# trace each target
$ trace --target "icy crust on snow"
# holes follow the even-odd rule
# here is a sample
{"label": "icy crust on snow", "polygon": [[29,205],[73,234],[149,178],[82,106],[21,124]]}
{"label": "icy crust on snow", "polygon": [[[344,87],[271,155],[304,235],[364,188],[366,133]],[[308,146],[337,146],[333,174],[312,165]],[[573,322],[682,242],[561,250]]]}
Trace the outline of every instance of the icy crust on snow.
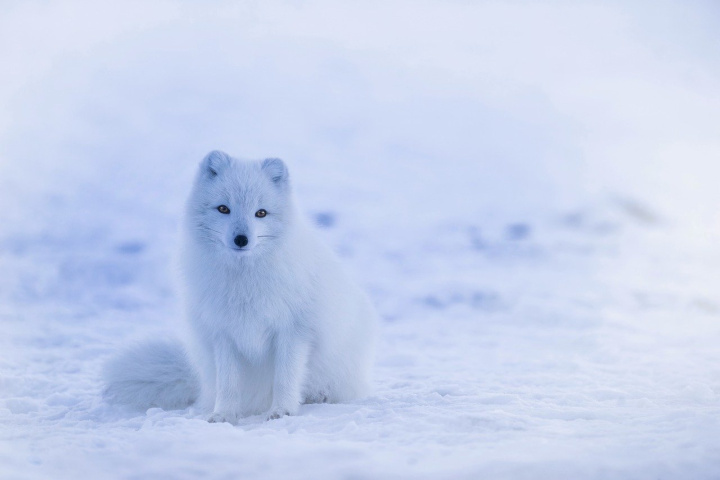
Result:
{"label": "icy crust on snow", "polygon": [[[0,6],[0,60],[9,65],[0,88],[0,382],[0,478],[228,478],[456,478],[711,479],[720,477],[720,254],[717,245],[719,86],[712,5],[533,2],[424,2],[338,6],[337,2],[212,4],[210,8],[179,2],[97,4],[24,2]],[[179,335],[180,313],[173,256],[179,219],[197,161],[214,147],[246,157],[277,156],[287,160],[301,206],[371,296],[382,317],[373,394],[350,404],[302,406],[298,415],[268,422],[259,416],[243,419],[238,426],[208,423],[193,410],[132,412],[102,401],[101,368],[121,348],[150,337],[163,342]]]}

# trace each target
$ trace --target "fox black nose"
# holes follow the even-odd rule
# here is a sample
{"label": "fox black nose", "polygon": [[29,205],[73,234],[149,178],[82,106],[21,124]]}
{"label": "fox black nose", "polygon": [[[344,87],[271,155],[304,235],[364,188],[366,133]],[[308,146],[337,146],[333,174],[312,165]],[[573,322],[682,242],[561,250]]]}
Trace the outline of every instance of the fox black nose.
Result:
{"label": "fox black nose", "polygon": [[242,248],[248,244],[248,238],[243,235],[239,235],[234,238],[234,242],[237,246]]}

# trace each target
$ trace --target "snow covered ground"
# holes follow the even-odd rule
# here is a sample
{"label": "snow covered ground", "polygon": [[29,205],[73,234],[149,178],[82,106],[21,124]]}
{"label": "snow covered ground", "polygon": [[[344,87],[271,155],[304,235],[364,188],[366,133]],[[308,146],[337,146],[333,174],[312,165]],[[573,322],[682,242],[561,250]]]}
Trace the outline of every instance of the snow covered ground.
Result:
{"label": "snow covered ground", "polygon": [[[10,2],[0,5],[0,471],[0,478],[227,478],[720,479],[720,175],[720,57],[717,50],[720,8],[713,2],[328,2]],[[99,373],[105,360],[125,344],[152,336],[171,336],[181,322],[172,260],[179,218],[196,163],[215,147],[248,158],[279,156],[289,163],[299,201],[374,300],[383,318],[373,394],[352,404],[303,406],[299,415],[268,422],[249,417],[238,426],[206,423],[191,410],[130,412],[103,403]]]}

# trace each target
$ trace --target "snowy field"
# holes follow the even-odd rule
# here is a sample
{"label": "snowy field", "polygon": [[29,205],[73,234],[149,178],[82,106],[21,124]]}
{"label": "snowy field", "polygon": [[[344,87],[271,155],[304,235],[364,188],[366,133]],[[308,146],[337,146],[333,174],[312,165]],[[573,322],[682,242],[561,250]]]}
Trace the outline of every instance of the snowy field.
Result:
{"label": "snowy field", "polygon": [[[720,472],[720,7],[715,1],[469,2],[56,2],[10,0],[0,7],[0,479],[265,479],[718,479]],[[173,337],[182,323],[173,264],[177,228],[196,165],[205,153],[216,148],[244,158],[281,157],[288,162],[299,202],[374,301],[382,317],[373,394],[350,404],[302,406],[299,415],[270,421],[251,416],[236,426],[206,423],[194,410],[131,412],[102,402],[100,376],[103,363],[124,345],[150,337]]]}

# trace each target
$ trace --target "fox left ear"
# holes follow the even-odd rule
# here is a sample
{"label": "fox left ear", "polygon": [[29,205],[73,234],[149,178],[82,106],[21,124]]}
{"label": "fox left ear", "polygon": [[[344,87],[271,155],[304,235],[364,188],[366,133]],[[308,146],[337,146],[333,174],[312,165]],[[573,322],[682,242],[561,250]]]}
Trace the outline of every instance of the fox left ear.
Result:
{"label": "fox left ear", "polygon": [[261,167],[262,171],[266,173],[274,183],[279,185],[288,183],[288,171],[284,162],[278,158],[268,158],[263,161]]}

